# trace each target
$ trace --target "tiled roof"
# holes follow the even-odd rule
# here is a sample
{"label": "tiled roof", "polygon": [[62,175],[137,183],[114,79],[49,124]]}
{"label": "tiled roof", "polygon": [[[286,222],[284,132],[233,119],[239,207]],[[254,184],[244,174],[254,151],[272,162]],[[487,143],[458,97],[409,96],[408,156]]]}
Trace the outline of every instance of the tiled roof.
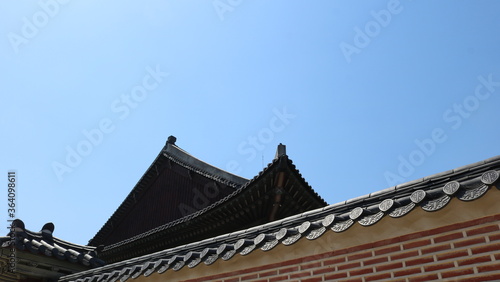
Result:
{"label": "tiled roof", "polygon": [[173,248],[109,265],[96,269],[62,277],[60,281],[123,281],[141,276],[148,276],[156,272],[176,271],[186,267],[193,268],[202,263],[209,265],[220,259],[229,260],[236,255],[246,255],[256,249],[267,251],[280,244],[288,246],[296,242],[304,237],[309,240],[317,239],[327,232],[343,232],[355,224],[366,226],[374,225],[384,217],[400,218],[416,209],[420,209],[430,212],[444,208],[454,198],[465,202],[472,201],[486,194],[489,189],[498,189],[498,184],[500,165],[500,157],[495,157],[487,160],[406,183],[380,191],[332,205],[245,230],[227,234],[197,242]]}
{"label": "tiled roof", "polygon": [[163,155],[178,164],[195,172],[208,178],[225,184],[234,188],[238,187],[248,182],[248,179],[236,175],[211,165],[198,159],[187,152],[176,146],[173,140],[174,136],[170,136],[165,147],[163,151]]}
{"label": "tiled roof", "polygon": [[96,247],[79,245],[64,241],[53,236],[54,224],[50,223],[45,224],[40,232],[34,232],[26,229],[24,224],[21,220],[17,219],[12,222],[12,224],[15,228],[13,232],[9,232],[8,236],[0,237],[1,248],[10,248],[12,241],[18,251],[28,251],[34,254],[42,255],[59,259],[89,267],[97,267],[105,265],[103,260],[97,258]]}
{"label": "tiled roof", "polygon": [[[193,188],[202,189],[207,185],[215,185],[219,188],[217,197],[210,198],[211,203],[241,187],[248,180],[217,168],[206,163],[192,156],[175,145],[175,137],[171,136],[162,150],[122,203],[97,233],[88,243],[93,246],[114,244],[180,218],[185,215],[178,207],[180,203],[184,203],[193,198]],[[139,220],[147,217],[148,220]],[[154,208],[154,213],[149,212]]]}
{"label": "tiled roof", "polygon": [[[108,262],[121,260],[125,257],[135,253],[144,254],[197,241],[269,222],[269,216],[278,219],[306,211],[326,206],[327,204],[307,183],[293,164],[284,151],[284,145],[280,145],[284,153],[276,157],[267,167],[251,180],[230,194],[216,202],[198,211],[184,217],[160,226],[117,243],[105,246],[103,250],[103,258]],[[279,204],[275,198],[279,195]],[[282,179],[278,181],[280,175]]]}

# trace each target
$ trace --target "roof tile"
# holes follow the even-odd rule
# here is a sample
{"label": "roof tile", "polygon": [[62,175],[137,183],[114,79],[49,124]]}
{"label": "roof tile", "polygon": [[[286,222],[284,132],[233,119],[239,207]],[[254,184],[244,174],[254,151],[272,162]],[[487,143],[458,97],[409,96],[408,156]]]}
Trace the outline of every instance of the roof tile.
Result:
{"label": "roof tile", "polygon": [[[35,232],[25,229],[24,224],[21,220],[17,219],[12,222],[12,226],[16,226],[15,231],[9,232],[8,236],[0,237],[1,246],[4,248],[10,247],[11,237],[15,237],[15,245],[18,250],[27,250],[33,253],[53,257],[70,262],[92,267],[103,266],[104,262],[97,257],[97,247],[87,246],[73,244],[51,236],[55,226],[52,223],[46,224],[41,232]],[[49,226],[52,230],[48,229]]]}
{"label": "roof tile", "polygon": [[[308,233],[325,228],[325,232],[329,232],[326,227],[336,232],[341,232],[350,228],[355,222],[364,220],[368,217],[382,217],[388,215],[392,217],[399,217],[411,211],[419,205],[424,211],[433,211],[445,207],[451,198],[456,198],[463,201],[472,201],[482,196],[497,183],[498,179],[488,185],[481,182],[481,175],[491,169],[498,171],[500,167],[500,157],[495,157],[485,167],[484,162],[475,163],[477,165],[453,170],[453,175],[437,175],[403,184],[396,187],[395,191],[389,190],[374,193],[356,198],[324,208],[320,208],[313,211],[293,216],[261,226],[248,229],[241,233],[234,233],[230,236],[219,236],[208,244],[189,244],[180,248],[170,249],[138,259],[145,261],[164,259],[186,254],[188,249],[195,246],[199,248],[205,245],[202,255],[206,257],[210,249],[212,254],[218,255],[217,248],[226,249],[228,245],[234,244],[234,249],[241,250],[240,255],[246,255],[256,248],[264,246],[273,247],[274,242],[281,242],[286,245],[287,240],[299,236],[297,240]],[[127,261],[99,268],[100,273],[109,273],[126,265]],[[460,184],[456,193],[445,193],[444,187],[449,180],[456,181]],[[200,261],[189,257],[186,262],[191,267],[195,267]],[[78,275],[87,275],[91,277],[97,275],[92,272],[85,272]],[[69,275],[60,281],[69,281],[73,276]],[[391,196],[384,199],[381,195]],[[462,174],[465,170],[469,174]]]}

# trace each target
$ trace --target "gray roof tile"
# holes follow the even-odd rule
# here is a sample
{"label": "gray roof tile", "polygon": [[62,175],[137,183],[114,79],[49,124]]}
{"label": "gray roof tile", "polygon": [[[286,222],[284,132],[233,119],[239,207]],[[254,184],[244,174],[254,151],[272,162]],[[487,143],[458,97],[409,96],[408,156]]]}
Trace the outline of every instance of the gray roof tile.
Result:
{"label": "gray roof tile", "polygon": [[[192,268],[202,262],[210,264],[217,260],[220,256],[231,250],[238,250],[240,255],[245,255],[258,248],[265,250],[270,250],[279,243],[290,245],[304,237],[310,240],[315,240],[327,232],[342,232],[348,229],[354,224],[360,224],[366,226],[374,224],[387,215],[394,218],[399,218],[419,207],[425,211],[431,212],[444,208],[453,197],[463,201],[472,201],[485,195],[489,189],[497,189],[498,177],[500,166],[500,157],[490,159],[485,167],[485,162],[476,163],[476,166],[467,166],[463,169],[453,170],[455,174],[436,174],[435,178],[430,177],[405,184],[387,189],[309,212],[290,217],[258,227],[248,229],[241,233],[233,233],[229,236],[220,236],[211,241],[206,240],[201,242],[190,244],[134,259],[134,261],[145,263],[169,260],[183,256],[185,264]],[[77,275],[82,276],[94,277],[103,273],[111,273],[116,270],[126,267],[128,260],[102,267],[95,272],[85,271]],[[455,181],[460,184],[454,193],[446,193],[444,188],[449,181]],[[189,255],[191,248],[204,248],[199,257]],[[486,184],[481,181],[482,178],[493,179],[494,183]],[[145,271],[138,268],[135,272],[136,276],[144,275]],[[72,281],[72,274],[62,278],[61,281]],[[469,174],[462,174],[465,170]]]}
{"label": "gray roof tile", "polygon": [[3,248],[9,248],[12,241],[11,242],[11,237],[15,237],[14,245],[19,250],[27,250],[32,253],[52,257],[70,262],[92,267],[104,266],[104,262],[97,257],[97,247],[79,245],[67,242],[52,236],[54,229],[53,223],[45,224],[40,232],[35,232],[25,229],[24,223],[21,220],[17,219],[12,222],[12,225],[16,227],[14,231],[9,232],[8,236],[0,237],[0,243]]}

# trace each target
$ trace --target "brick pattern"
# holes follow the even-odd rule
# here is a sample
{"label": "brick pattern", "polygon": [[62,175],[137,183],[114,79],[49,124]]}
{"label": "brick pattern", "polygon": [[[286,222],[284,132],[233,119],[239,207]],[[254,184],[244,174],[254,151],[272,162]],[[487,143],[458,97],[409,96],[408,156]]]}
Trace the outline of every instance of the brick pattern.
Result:
{"label": "brick pattern", "polygon": [[461,281],[491,281],[500,280],[500,215],[496,215],[461,223],[366,244],[316,255],[248,269],[189,280],[189,282],[214,281],[226,282],[233,281],[339,281],[345,282],[350,281],[428,281],[432,280]]}

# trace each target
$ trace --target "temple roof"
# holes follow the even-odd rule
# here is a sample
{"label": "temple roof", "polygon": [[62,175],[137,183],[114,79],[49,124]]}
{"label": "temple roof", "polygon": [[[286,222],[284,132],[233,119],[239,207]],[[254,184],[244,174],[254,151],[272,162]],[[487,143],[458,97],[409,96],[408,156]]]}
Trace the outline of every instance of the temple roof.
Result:
{"label": "temple roof", "polygon": [[[237,231],[266,223],[310,210],[326,206],[327,204],[306,182],[286,154],[285,145],[279,145],[276,158],[262,171],[254,178],[239,186],[234,185],[235,189],[230,193],[197,211],[153,228],[115,243],[105,245],[102,252],[102,258],[108,263],[123,260],[168,248],[190,243],[230,232]],[[220,171],[213,170],[209,173],[212,178],[227,181],[226,177],[214,174]],[[172,147],[182,156],[187,154],[176,147]],[[176,158],[179,163],[186,164],[186,159]],[[153,215],[144,214],[144,220]],[[171,154],[171,150],[166,152]]]}
{"label": "temple roof", "polygon": [[[89,241],[89,245],[95,246],[115,244],[197,211],[228,195],[248,181],[248,180],[225,171],[208,164],[194,157],[175,145],[176,138],[171,135],[162,150],[138,182],[125,199],[94,237]],[[209,192],[209,196],[202,194]]]}
{"label": "temple roof", "polygon": [[[209,265],[219,259],[229,260],[236,255],[245,255],[257,249],[270,250],[279,244],[290,245],[304,238],[311,240],[318,238],[327,232],[343,232],[355,224],[359,224],[368,227],[374,225],[384,217],[399,218],[418,209],[430,212],[445,208],[453,198],[467,203],[486,195],[490,189],[499,189],[498,183],[500,168],[500,156],[483,161],[399,185],[342,202],[289,217],[266,224],[188,244],[167,249],[154,253],[108,265],[97,269],[63,277],[60,281],[104,281],[117,280],[124,281],[141,276],[148,276],[155,272],[176,271],[184,267],[193,268],[202,263]],[[427,213],[431,218],[434,213]]]}
{"label": "temple roof", "polygon": [[26,251],[36,254],[41,254],[46,256],[53,257],[71,262],[93,267],[104,265],[104,262],[97,257],[96,247],[79,245],[65,241],[55,237],[52,235],[55,228],[53,223],[48,223],[43,226],[41,232],[34,232],[26,229],[23,221],[17,219],[12,222],[12,224],[15,228],[14,232],[9,232],[8,236],[0,237],[0,241],[2,248],[8,248],[11,244],[11,238],[15,238],[15,246],[17,250]]}
{"label": "temple roof", "polygon": [[[95,267],[103,266],[105,262],[98,258],[96,247],[75,244],[53,237],[54,224],[50,223],[45,224],[40,232],[34,232],[26,229],[24,224],[21,220],[17,219],[12,222],[12,228],[8,235],[0,238],[0,242],[2,249],[10,249],[13,245],[17,251],[17,261],[16,272],[29,275],[56,278],[61,276]],[[5,278],[0,272],[0,280],[10,281],[7,272]],[[2,251],[2,254],[9,253],[9,251]]]}

